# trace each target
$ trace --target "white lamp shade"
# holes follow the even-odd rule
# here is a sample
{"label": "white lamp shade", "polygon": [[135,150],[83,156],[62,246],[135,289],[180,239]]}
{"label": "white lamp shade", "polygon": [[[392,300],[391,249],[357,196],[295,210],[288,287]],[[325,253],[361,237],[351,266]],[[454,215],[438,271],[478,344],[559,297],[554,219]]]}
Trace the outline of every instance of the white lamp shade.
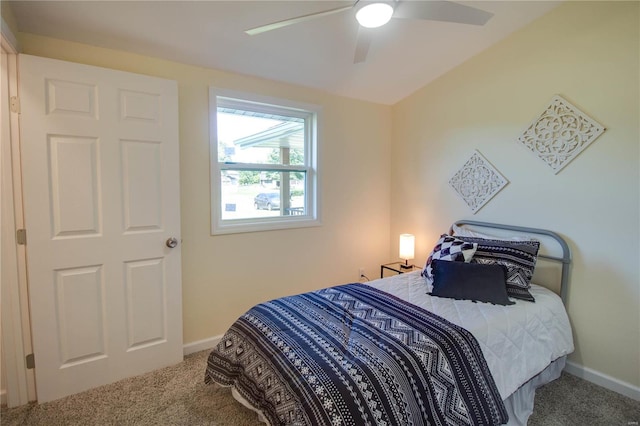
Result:
{"label": "white lamp shade", "polygon": [[414,259],[415,253],[414,251],[415,247],[415,236],[411,234],[400,234],[399,254],[399,258],[407,260]]}
{"label": "white lamp shade", "polygon": [[384,3],[373,3],[365,6],[358,10],[356,14],[356,19],[361,26],[368,28],[374,28],[379,27],[387,23],[391,19],[393,12],[393,8],[390,4]]}

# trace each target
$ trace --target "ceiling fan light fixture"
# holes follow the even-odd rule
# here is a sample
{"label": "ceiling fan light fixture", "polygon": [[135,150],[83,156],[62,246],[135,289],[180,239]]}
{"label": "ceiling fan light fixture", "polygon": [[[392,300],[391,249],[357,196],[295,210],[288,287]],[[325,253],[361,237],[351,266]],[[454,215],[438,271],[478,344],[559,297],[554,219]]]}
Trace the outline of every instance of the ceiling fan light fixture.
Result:
{"label": "ceiling fan light fixture", "polygon": [[376,28],[386,24],[391,19],[393,12],[393,7],[387,3],[377,2],[379,3],[372,3],[360,8],[356,14],[356,19],[361,26],[368,28]]}

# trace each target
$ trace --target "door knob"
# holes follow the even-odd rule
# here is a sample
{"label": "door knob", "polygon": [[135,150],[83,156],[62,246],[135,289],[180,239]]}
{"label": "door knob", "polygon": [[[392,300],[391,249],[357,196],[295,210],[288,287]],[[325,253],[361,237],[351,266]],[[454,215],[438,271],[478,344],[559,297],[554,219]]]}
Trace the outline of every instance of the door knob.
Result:
{"label": "door knob", "polygon": [[176,238],[172,237],[166,240],[166,246],[170,248],[175,248],[178,244],[178,242]]}

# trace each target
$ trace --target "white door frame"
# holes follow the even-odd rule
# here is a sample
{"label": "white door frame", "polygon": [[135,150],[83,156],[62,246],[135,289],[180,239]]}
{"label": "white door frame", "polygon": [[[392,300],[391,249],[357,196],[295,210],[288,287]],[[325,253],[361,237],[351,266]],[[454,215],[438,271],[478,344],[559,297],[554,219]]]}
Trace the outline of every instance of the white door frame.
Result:
{"label": "white door frame", "polygon": [[[2,367],[6,381],[3,398],[9,407],[19,406],[36,400],[35,379],[34,371],[26,368],[25,356],[32,353],[26,260],[26,246],[16,244],[16,230],[24,228],[24,221],[22,197],[22,176],[20,152],[19,115],[19,101],[17,106],[10,112],[9,132],[3,132],[1,151],[2,165],[2,254],[1,258],[2,288],[2,336],[1,340],[3,363]],[[14,97],[18,100],[17,53],[15,40],[3,22],[1,41],[2,53],[7,62],[8,93],[2,88],[0,97],[4,103]]]}

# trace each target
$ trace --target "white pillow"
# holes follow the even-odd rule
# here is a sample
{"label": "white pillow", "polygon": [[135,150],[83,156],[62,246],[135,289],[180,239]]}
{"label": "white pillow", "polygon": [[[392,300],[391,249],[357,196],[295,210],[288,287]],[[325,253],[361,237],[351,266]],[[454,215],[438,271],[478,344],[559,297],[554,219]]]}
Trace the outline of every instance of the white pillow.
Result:
{"label": "white pillow", "polygon": [[497,235],[492,235],[474,231],[466,227],[462,227],[454,224],[452,227],[453,235],[456,236],[468,237],[488,239],[498,240],[517,241],[539,241],[538,239],[530,236],[522,235],[503,236]]}

